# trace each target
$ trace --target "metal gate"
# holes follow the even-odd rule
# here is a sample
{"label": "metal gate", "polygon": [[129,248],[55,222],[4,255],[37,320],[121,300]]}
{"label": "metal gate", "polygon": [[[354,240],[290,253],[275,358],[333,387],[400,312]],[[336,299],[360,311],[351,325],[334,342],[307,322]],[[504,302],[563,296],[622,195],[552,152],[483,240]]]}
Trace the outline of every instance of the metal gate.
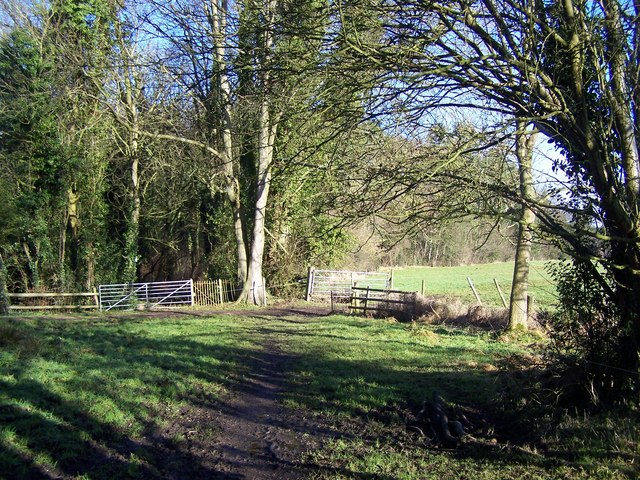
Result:
{"label": "metal gate", "polygon": [[347,298],[351,296],[353,286],[358,286],[382,289],[388,289],[390,286],[390,274],[386,272],[361,272],[345,271],[317,270],[310,267],[308,277],[306,298],[308,301],[312,299],[326,299],[335,296]]}
{"label": "metal gate", "polygon": [[99,302],[101,311],[107,311],[114,309],[134,310],[139,308],[150,309],[159,306],[194,306],[193,281],[190,279],[178,281],[142,283],[99,285]]}

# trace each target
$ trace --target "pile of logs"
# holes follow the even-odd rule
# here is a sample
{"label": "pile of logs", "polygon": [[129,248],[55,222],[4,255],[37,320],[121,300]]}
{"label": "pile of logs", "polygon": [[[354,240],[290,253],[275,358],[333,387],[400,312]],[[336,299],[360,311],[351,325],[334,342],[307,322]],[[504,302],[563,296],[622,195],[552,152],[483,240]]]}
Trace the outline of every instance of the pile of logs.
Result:
{"label": "pile of logs", "polygon": [[406,419],[408,429],[418,432],[423,436],[428,437],[433,445],[448,449],[456,449],[463,438],[468,437],[472,438],[468,433],[473,429],[473,425],[459,408],[452,407],[448,407],[443,398],[438,394],[434,394],[432,401],[425,400],[420,411],[416,415]]}

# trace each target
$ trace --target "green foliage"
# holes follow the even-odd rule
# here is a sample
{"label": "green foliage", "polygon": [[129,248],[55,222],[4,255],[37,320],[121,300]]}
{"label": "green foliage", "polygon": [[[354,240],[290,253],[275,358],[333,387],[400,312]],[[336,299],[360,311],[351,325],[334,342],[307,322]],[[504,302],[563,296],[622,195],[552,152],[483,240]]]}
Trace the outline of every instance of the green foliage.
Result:
{"label": "green foliage", "polygon": [[616,304],[612,302],[610,293],[613,283],[606,270],[589,260],[549,264],[549,270],[557,286],[558,296],[558,309],[551,317],[551,337],[557,358],[567,371],[566,376],[567,380],[563,386],[569,396],[578,396],[571,401],[589,401],[597,404],[604,400],[610,400],[607,395],[624,395],[633,391],[632,384],[635,375],[631,372],[621,372],[617,367],[625,353],[619,350],[625,333],[621,316]]}
{"label": "green foliage", "polygon": [[98,48],[94,42],[86,39],[88,24],[97,29],[99,15],[91,16],[88,2],[54,2],[47,29],[38,29],[40,12],[24,12],[33,16],[33,23],[18,25],[0,40],[0,97],[4,107],[0,111],[0,133],[3,139],[0,149],[3,193],[6,197],[7,215],[3,217],[3,234],[0,238],[0,249],[5,252],[11,290],[27,290],[33,288],[74,290],[91,288],[104,271],[95,264],[110,256],[106,226],[104,163],[107,156],[104,149],[105,125],[96,118],[95,101],[86,99],[86,82],[80,89],[79,80],[84,74],[92,48]]}

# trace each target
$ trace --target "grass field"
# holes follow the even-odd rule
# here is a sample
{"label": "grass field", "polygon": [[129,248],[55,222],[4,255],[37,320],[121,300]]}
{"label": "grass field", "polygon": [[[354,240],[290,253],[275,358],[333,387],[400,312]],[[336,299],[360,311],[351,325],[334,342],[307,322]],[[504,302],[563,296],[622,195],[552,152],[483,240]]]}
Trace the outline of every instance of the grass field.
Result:
{"label": "grass field", "polygon": [[[410,291],[420,291],[424,279],[426,294],[446,295],[459,298],[466,303],[475,303],[476,301],[467,281],[467,277],[471,277],[483,303],[488,306],[498,307],[503,306],[493,279],[497,279],[508,303],[513,271],[513,262],[498,262],[494,263],[453,267],[405,267],[393,269],[394,281],[394,288]],[[556,296],[554,283],[545,269],[546,261],[535,261],[531,263],[530,276],[530,291],[534,299],[537,308],[546,309],[552,308],[555,302]]]}
{"label": "grass field", "polygon": [[[632,478],[640,455],[637,442],[640,434],[638,424],[616,416],[614,435],[608,416],[597,422],[562,414],[552,429],[526,430],[551,420],[553,411],[531,402],[529,419],[521,415],[531,398],[521,391],[521,377],[512,369],[532,352],[527,343],[505,343],[486,333],[341,316],[297,317],[269,317],[258,310],[234,315],[144,317],[134,314],[108,318],[97,315],[0,319],[0,478],[72,478],[76,479],[159,478],[153,464],[187,443],[185,438],[175,438],[174,450],[160,450],[145,439],[198,409],[216,410],[218,397],[233,388],[241,392],[248,359],[274,346],[290,357],[286,373],[290,386],[280,397],[285,406],[305,416],[322,418],[328,428],[343,432],[316,450],[303,454],[299,461],[318,466],[317,478],[436,479],[543,479]],[[418,436],[406,433],[402,415],[436,392],[496,429],[494,436],[449,452],[425,447]],[[211,425],[189,425],[191,429],[210,429],[212,439],[217,433]],[[198,456],[187,459],[197,464]]]}

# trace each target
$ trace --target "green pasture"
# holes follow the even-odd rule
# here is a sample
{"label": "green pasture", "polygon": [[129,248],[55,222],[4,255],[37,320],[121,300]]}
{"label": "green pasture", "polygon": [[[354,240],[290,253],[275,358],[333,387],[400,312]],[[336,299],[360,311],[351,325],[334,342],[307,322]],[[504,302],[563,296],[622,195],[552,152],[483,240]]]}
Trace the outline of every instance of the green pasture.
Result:
{"label": "green pasture", "polygon": [[[553,417],[553,411],[532,401],[531,393],[523,391],[522,377],[513,368],[534,352],[527,337],[521,342],[503,342],[488,333],[333,315],[312,318],[299,316],[271,317],[256,309],[237,314],[170,314],[160,317],[133,313],[107,317],[99,315],[35,316],[0,319],[0,478],[64,478],[73,479],[159,478],[155,465],[176,454],[196,468],[200,459],[190,454],[181,435],[162,442],[147,440],[173,424],[188,421],[190,411],[205,408],[215,412],[225,391],[242,391],[250,365],[248,359],[265,359],[264,353],[283,355],[288,384],[280,400],[300,416],[314,418],[335,434],[321,447],[305,454],[299,461],[317,465],[317,478],[444,479],[448,478],[525,479],[631,478],[638,460],[638,425],[616,417],[616,435],[608,435],[608,425],[594,427],[584,416],[552,428],[539,428]],[[405,431],[403,412],[420,409],[421,402],[436,393],[491,423],[495,421],[503,429],[455,451],[432,450]],[[216,430],[207,423],[187,427],[216,436]],[[536,442],[544,442],[545,455]]]}
{"label": "green pasture", "polygon": [[[423,280],[426,295],[445,295],[458,298],[465,303],[475,303],[476,301],[466,277],[470,277],[484,305],[495,307],[501,307],[502,303],[494,281],[497,280],[508,303],[513,271],[513,262],[498,262],[496,263],[450,267],[399,267],[393,269],[394,288],[409,291],[421,291]],[[536,307],[542,309],[549,309],[555,304],[556,298],[555,286],[545,267],[548,262],[544,261],[535,261],[531,263],[530,276],[530,292],[534,299]]]}

